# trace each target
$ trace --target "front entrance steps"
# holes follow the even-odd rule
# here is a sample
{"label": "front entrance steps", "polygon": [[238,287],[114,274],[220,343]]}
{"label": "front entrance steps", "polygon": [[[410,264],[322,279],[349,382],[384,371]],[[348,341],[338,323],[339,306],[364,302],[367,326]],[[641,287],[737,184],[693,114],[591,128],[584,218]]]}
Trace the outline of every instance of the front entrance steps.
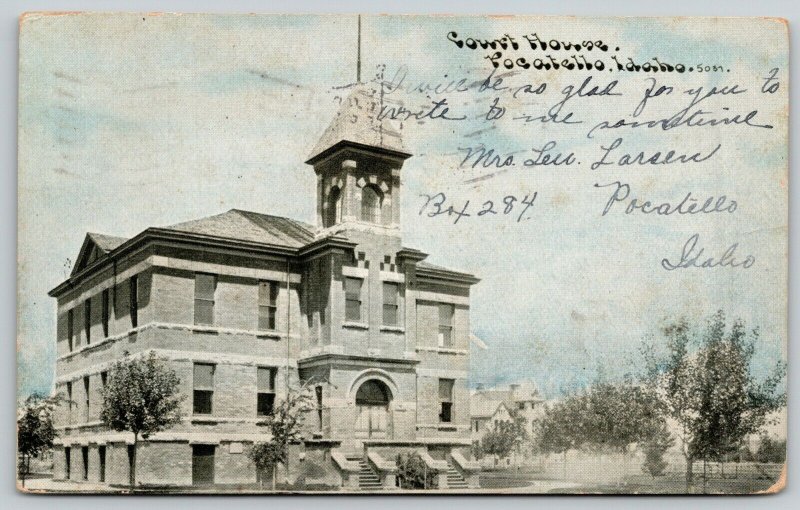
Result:
{"label": "front entrance steps", "polygon": [[[399,490],[397,483],[397,467],[394,461],[387,457],[391,457],[391,451],[364,451],[360,453],[352,450],[348,452],[336,452],[339,465],[344,466],[349,475],[350,482],[344,485],[352,490],[366,491]],[[445,455],[440,451],[436,459],[427,451],[415,450],[421,457],[427,467],[427,472],[434,476],[433,487],[446,491],[461,491],[480,488],[478,476],[479,466],[473,461],[468,460],[459,452],[454,450]]]}
{"label": "front entrance steps", "polygon": [[348,456],[347,459],[353,462],[357,462],[359,465],[358,480],[358,486],[359,490],[370,491],[380,490],[383,488],[379,477],[369,465],[369,463],[361,456]]}
{"label": "front entrance steps", "polygon": [[447,466],[446,477],[447,489],[469,489],[470,487],[465,479],[458,470],[454,467],[450,461],[448,461]]}

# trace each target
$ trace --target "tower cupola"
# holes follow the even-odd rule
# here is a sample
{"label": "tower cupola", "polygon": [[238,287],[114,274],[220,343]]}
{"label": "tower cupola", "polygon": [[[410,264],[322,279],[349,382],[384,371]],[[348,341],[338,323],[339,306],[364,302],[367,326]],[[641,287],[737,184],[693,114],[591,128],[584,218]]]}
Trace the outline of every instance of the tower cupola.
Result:
{"label": "tower cupola", "polygon": [[401,186],[400,171],[405,160],[411,156],[404,147],[399,129],[387,118],[381,118],[381,97],[377,91],[365,84],[357,84],[351,92],[342,102],[340,109],[316,145],[306,163],[312,165],[317,176],[317,223],[321,232],[338,231],[352,229],[377,231],[381,233],[400,235],[400,196]]}

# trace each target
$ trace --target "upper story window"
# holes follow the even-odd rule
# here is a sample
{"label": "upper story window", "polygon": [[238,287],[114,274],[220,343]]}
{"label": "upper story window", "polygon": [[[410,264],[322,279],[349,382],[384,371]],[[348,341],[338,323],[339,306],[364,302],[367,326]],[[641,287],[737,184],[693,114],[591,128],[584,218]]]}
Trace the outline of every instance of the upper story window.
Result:
{"label": "upper story window", "polygon": [[109,335],[109,328],[110,306],[110,302],[109,289],[102,290],[102,321],[103,335],[106,339]]}
{"label": "upper story window", "polygon": [[439,379],[439,388],[440,410],[439,418],[441,423],[451,423],[453,420],[453,397],[454,379]]}
{"label": "upper story window", "polygon": [[392,282],[383,282],[383,325],[388,326],[397,326],[399,321],[399,284]]}
{"label": "upper story window", "polygon": [[345,314],[345,320],[353,322],[362,322],[362,304],[361,293],[363,280],[359,278],[345,277],[345,303],[346,307]]}
{"label": "upper story window", "polygon": [[129,283],[130,297],[130,307],[131,327],[134,328],[138,327],[138,275],[133,275],[130,279]]}
{"label": "upper story window", "polygon": [[195,363],[193,370],[193,412],[196,414],[211,414],[214,389],[214,380],[215,364]]}
{"label": "upper story window", "polygon": [[84,421],[88,422],[90,418],[90,380],[89,376],[84,376],[83,380],[84,388],[85,405],[84,410]]}
{"label": "upper story window", "polygon": [[447,348],[453,346],[453,337],[454,305],[451,304],[440,303],[438,307],[439,315],[438,340],[438,346]]}
{"label": "upper story window", "polygon": [[67,313],[67,335],[69,351],[72,352],[74,348],[74,310],[70,309]]}
{"label": "upper story window", "polygon": [[279,289],[278,283],[273,281],[260,281],[258,292],[258,329],[263,330],[272,331],[276,329],[277,307],[277,301]]}
{"label": "upper story window", "polygon": [[84,310],[84,325],[86,340],[87,345],[91,343],[91,298],[85,299]]}
{"label": "upper story window", "polygon": [[197,325],[214,325],[214,311],[216,283],[216,276],[211,274],[197,273],[195,277],[194,314],[194,323]]}
{"label": "upper story window", "polygon": [[362,188],[361,215],[362,222],[363,221],[374,223],[381,223],[381,210],[383,199],[383,194],[378,187],[370,184]]}
{"label": "upper story window", "polygon": [[325,219],[324,226],[327,227],[334,225],[340,221],[341,211],[341,191],[339,187],[334,187],[330,190],[327,202],[327,208],[325,212]]}
{"label": "upper story window", "polygon": [[67,382],[66,385],[67,396],[68,414],[68,422],[71,423],[72,421],[72,415],[73,397],[72,382]]}
{"label": "upper story window", "polygon": [[271,415],[274,409],[275,393],[275,386],[277,369],[268,367],[257,367],[257,415],[262,416]]}

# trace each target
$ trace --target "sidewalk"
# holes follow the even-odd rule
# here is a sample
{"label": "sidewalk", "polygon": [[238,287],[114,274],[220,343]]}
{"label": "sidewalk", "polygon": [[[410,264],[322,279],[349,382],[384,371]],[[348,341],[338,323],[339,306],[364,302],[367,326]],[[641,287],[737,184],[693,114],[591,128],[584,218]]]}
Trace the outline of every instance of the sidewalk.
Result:
{"label": "sidewalk", "polygon": [[17,489],[24,492],[35,492],[64,493],[120,494],[128,491],[118,488],[111,488],[105,484],[86,482],[62,481],[55,481],[48,477],[46,478],[37,478],[27,479],[24,489],[18,479],[17,484]]}
{"label": "sidewalk", "polygon": [[[115,494],[125,494],[131,492],[124,488],[109,487],[105,484],[86,482],[64,481],[55,481],[48,477],[27,479],[24,490],[18,481],[17,490],[29,492],[66,493]],[[581,486],[574,482],[542,480],[520,487],[487,489],[427,491],[412,491],[424,494],[447,493],[501,494],[503,493],[542,494],[558,489],[568,489]],[[256,493],[270,494],[270,491],[237,490],[221,487],[216,490],[212,489],[206,489],[199,492],[207,492],[223,494],[252,494]],[[182,490],[168,491],[174,493],[189,493],[196,492],[190,486]],[[361,491],[347,491],[343,494],[357,494]],[[408,491],[387,491],[387,493],[410,492]],[[148,492],[148,489],[137,489],[137,492]],[[375,491],[374,494],[380,494],[384,491]],[[155,493],[164,493],[166,492],[154,490]]]}

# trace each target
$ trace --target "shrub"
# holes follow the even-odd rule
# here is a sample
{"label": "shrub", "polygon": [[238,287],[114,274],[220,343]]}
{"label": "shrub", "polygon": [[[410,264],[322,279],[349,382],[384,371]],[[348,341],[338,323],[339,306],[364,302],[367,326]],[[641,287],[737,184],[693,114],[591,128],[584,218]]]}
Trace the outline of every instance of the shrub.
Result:
{"label": "shrub", "polygon": [[430,472],[421,456],[415,452],[405,454],[403,453],[397,455],[396,462],[398,471],[397,476],[399,487],[405,489],[427,489],[434,488],[434,473]]}

